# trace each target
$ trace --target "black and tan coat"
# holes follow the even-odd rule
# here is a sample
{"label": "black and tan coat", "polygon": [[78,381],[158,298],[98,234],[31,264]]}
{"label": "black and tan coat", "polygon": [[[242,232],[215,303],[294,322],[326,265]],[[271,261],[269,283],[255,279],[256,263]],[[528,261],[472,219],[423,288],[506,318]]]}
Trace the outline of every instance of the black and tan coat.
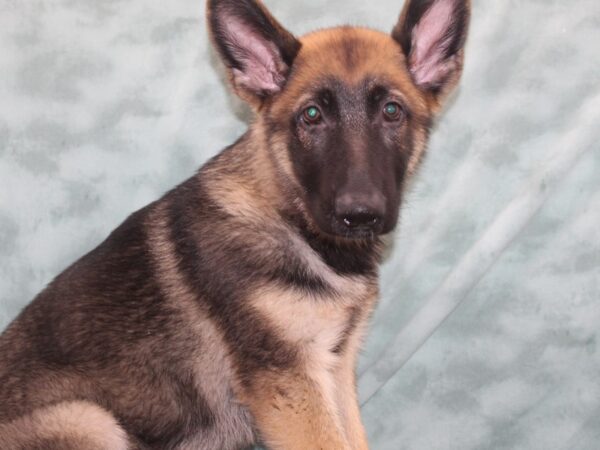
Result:
{"label": "black and tan coat", "polygon": [[234,90],[251,105],[257,114],[247,133],[206,164],[196,175],[127,219],[101,244],[57,277],[0,336],[0,449],[242,449],[259,442],[272,449],[364,450],[368,447],[357,404],[354,374],[358,349],[377,297],[381,236],[395,227],[404,184],[421,161],[432,119],[460,77],[469,11],[467,0],[413,0],[408,2],[391,36],[367,29],[344,27],[319,31],[298,39],[283,29],[257,0],[209,0],[207,14],[213,41],[227,68]]}

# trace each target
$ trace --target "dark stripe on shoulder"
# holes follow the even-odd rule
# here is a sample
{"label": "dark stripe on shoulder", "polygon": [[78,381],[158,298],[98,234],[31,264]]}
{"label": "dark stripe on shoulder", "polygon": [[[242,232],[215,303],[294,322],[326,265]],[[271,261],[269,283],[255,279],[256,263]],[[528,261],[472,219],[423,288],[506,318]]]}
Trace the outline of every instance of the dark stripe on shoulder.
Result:
{"label": "dark stripe on shoulder", "polygon": [[203,189],[201,180],[197,177],[189,180],[170,194],[169,223],[171,238],[175,245],[179,269],[211,317],[219,325],[241,370],[241,375],[250,374],[256,370],[268,368],[288,368],[296,362],[296,351],[275,334],[266,321],[245,304],[245,295],[260,281],[257,276],[262,274],[253,259],[253,255],[238,246],[236,242],[221,234],[222,224],[230,220],[229,216],[213,203]]}
{"label": "dark stripe on shoulder", "polygon": [[280,265],[271,270],[271,281],[282,283],[285,286],[291,287],[311,295],[325,295],[331,289],[320,277],[311,275],[303,266],[303,262],[291,260],[289,265]]}

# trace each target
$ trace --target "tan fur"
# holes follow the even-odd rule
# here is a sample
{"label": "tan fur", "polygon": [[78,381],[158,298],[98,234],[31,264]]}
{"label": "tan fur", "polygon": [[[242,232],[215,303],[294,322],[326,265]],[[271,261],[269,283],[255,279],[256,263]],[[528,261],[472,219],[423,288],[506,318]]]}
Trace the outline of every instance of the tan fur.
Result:
{"label": "tan fur", "polygon": [[338,405],[341,412],[343,425],[346,436],[351,448],[355,450],[365,450],[369,448],[367,441],[366,433],[361,419],[356,390],[355,363],[354,363],[356,351],[358,350],[358,345],[354,345],[352,349],[348,348],[348,353],[344,355],[339,368],[334,375],[334,381],[337,387]]}
{"label": "tan fur", "polygon": [[[346,301],[336,304],[317,300],[312,304],[306,304],[306,300],[287,291],[263,293],[254,300],[255,307],[269,317],[280,333],[303,350],[303,364],[296,371],[283,373],[269,372],[260,373],[251,389],[241,390],[241,396],[246,398],[260,429],[264,431],[265,443],[275,449],[311,449],[368,450],[368,445],[364,428],[361,422],[355,382],[355,364],[367,320],[376,298],[376,293],[346,297]],[[349,317],[348,305],[363,302],[361,316],[355,329],[350,335],[344,352],[338,355],[331,353],[331,349],[339,338]]]}
{"label": "tan fur", "polygon": [[415,137],[413,151],[409,160],[407,170],[409,177],[412,177],[415,173],[421,162],[424,156],[426,148],[426,142],[427,138],[425,130],[415,130]]}
{"label": "tan fur", "polygon": [[[338,298],[317,298],[308,301],[302,293],[269,287],[253,295],[252,303],[256,310],[269,319],[271,323],[288,342],[299,348],[302,356],[302,364],[293,375],[270,374],[278,385],[285,384],[283,390],[289,394],[286,398],[276,391],[272,394],[276,406],[283,402],[286,406],[282,412],[273,406],[276,411],[260,410],[268,417],[264,420],[284,421],[289,409],[297,413],[293,401],[297,396],[308,397],[302,408],[317,408],[322,411],[320,416],[315,415],[308,423],[298,425],[298,432],[305,435],[308,431],[311,440],[289,441],[298,447],[281,446],[276,448],[300,448],[308,442],[321,444],[325,436],[315,435],[316,431],[310,427],[325,428],[332,427],[340,433],[344,449],[368,449],[366,438],[360,417],[356,394],[354,369],[358,352],[368,317],[375,302],[377,289],[359,279],[347,279],[342,282],[337,280]],[[342,353],[332,353],[332,349],[338,344],[348,326],[354,307],[360,311],[356,326],[349,335]],[[299,386],[298,379],[304,380],[304,384]],[[313,425],[314,420],[320,424]],[[294,421],[302,420],[301,416]],[[284,416],[277,419],[280,414]]]}
{"label": "tan fur", "polygon": [[311,33],[301,38],[302,46],[295,62],[296,67],[302,67],[292,73],[282,94],[274,101],[272,113],[276,116],[302,103],[306,91],[315,81],[324,77],[330,77],[342,80],[349,85],[356,85],[369,76],[376,76],[388,80],[398,87],[398,92],[409,104],[416,114],[429,115],[429,106],[426,99],[413,83],[408,72],[405,59],[399,47],[388,34],[365,28],[338,27]]}
{"label": "tan fur", "polygon": [[[274,214],[273,205],[281,205],[284,201],[276,185],[275,174],[269,160],[265,139],[261,126],[251,130],[248,142],[250,147],[245,160],[237,160],[232,157],[228,163],[231,170],[225,173],[219,168],[207,171],[207,176],[211,178],[212,183],[207,183],[207,189],[214,201],[218,203],[228,214],[253,222],[265,220],[266,217],[277,220]],[[257,174],[262,175],[257,178]]]}
{"label": "tan fur", "polygon": [[336,411],[332,410],[316,383],[303,372],[265,372],[256,377],[252,386],[241,390],[239,395],[248,403],[258,426],[262,433],[261,437],[267,446],[274,449],[297,450],[315,449],[324,450],[350,450],[351,447],[340,426]]}
{"label": "tan fur", "polygon": [[31,414],[5,424],[0,424],[0,449],[53,448],[76,450],[125,450],[129,447],[125,433],[111,414],[98,406],[88,402],[79,401],[61,403],[35,411]]}
{"label": "tan fur", "polygon": [[366,434],[361,418],[357,395],[355,370],[358,356],[366,330],[368,324],[368,320],[376,303],[379,291],[375,290],[370,298],[366,299],[365,303],[361,311],[361,315],[358,319],[356,328],[353,333],[349,336],[345,351],[341,356],[338,368],[334,374],[334,382],[338,388],[337,392],[338,406],[341,412],[346,435],[352,449],[357,450],[368,450],[368,446]]}

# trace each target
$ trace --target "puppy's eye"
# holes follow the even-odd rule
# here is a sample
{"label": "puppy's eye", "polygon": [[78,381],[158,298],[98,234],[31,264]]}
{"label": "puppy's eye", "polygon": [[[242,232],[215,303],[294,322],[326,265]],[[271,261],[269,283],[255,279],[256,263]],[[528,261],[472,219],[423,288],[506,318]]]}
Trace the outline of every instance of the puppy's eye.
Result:
{"label": "puppy's eye", "polygon": [[400,105],[395,102],[389,102],[384,105],[383,112],[384,116],[387,121],[398,121],[401,117],[402,113],[402,109]]}
{"label": "puppy's eye", "polygon": [[306,123],[310,125],[314,125],[320,123],[322,118],[321,112],[318,107],[314,106],[308,106],[303,112],[303,119]]}

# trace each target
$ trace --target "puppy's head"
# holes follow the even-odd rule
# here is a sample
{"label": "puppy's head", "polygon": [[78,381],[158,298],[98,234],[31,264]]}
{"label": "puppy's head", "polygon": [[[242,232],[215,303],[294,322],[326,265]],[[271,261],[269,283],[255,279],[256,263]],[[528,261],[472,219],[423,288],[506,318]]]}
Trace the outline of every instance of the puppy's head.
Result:
{"label": "puppy's head", "polygon": [[343,27],[318,31],[297,39],[283,28],[258,0],[209,0],[207,17],[213,41],[226,66],[234,90],[255,109],[258,115],[257,125],[263,128],[273,159],[290,184],[297,188],[308,219],[324,234],[353,238],[367,238],[391,231],[396,224],[404,181],[417,167],[425,148],[428,131],[434,116],[459,80],[463,64],[463,51],[469,20],[470,0],[408,0],[391,35],[363,28]]}

